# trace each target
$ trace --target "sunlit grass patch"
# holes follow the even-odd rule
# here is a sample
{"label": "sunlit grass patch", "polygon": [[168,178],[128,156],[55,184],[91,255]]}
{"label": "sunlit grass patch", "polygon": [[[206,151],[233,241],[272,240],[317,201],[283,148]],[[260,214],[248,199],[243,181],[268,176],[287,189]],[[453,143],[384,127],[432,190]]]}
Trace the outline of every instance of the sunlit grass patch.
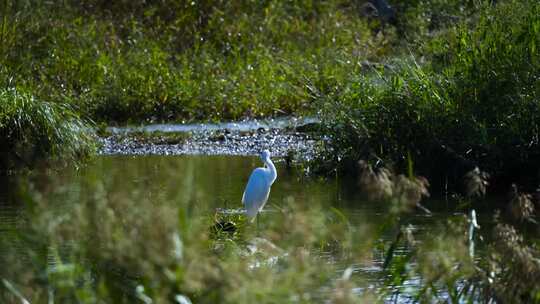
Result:
{"label": "sunlit grass patch", "polygon": [[19,167],[31,167],[35,161],[45,159],[68,160],[76,161],[90,154],[94,149],[93,131],[88,123],[84,120],[69,106],[62,104],[41,101],[26,93],[11,89],[0,90],[0,146],[2,158],[0,167],[4,170]]}
{"label": "sunlit grass patch", "polygon": [[257,3],[251,1],[210,3],[202,2],[170,1],[151,3],[136,1],[136,4],[92,5],[42,3],[29,6],[12,4],[1,6],[6,27],[19,29],[0,36],[10,46],[1,48],[2,75],[18,86],[28,87],[39,98],[54,98],[66,96],[83,112],[97,121],[116,122],[214,120],[232,120],[248,117],[258,117],[305,113],[311,110],[309,93],[305,87],[305,79],[310,79],[321,90],[326,91],[345,79],[350,72],[360,69],[360,62],[392,53],[392,30],[386,35],[373,36],[369,25],[352,4],[342,5],[337,0],[321,3],[272,1]]}

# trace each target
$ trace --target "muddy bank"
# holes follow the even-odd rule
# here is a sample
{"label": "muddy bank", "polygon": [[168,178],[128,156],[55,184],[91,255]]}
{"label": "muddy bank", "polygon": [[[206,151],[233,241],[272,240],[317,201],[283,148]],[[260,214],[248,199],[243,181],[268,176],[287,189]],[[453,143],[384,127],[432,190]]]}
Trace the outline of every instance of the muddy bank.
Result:
{"label": "muddy bank", "polygon": [[313,156],[316,138],[308,132],[305,132],[306,127],[315,123],[313,119],[298,119],[287,119],[260,121],[250,121],[234,123],[210,124],[156,125],[131,128],[109,128],[107,136],[100,138],[101,143],[100,154],[107,155],[179,155],[190,154],[213,155],[254,155],[267,148],[274,156],[281,157],[292,154],[308,159]]}

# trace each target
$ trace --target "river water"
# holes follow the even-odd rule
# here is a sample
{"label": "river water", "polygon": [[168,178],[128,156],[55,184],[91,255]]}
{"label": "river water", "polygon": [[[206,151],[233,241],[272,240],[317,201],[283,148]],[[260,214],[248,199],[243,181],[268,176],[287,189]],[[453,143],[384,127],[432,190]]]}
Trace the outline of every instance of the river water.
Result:
{"label": "river water", "polygon": [[[257,157],[241,156],[100,156],[83,168],[69,168],[58,171],[46,170],[22,180],[23,192],[38,193],[30,197],[15,195],[7,188],[0,197],[0,246],[0,257],[15,253],[22,259],[30,259],[22,241],[25,237],[26,226],[37,217],[36,222],[62,222],[63,217],[78,214],[72,210],[83,201],[92,204],[95,200],[97,217],[106,216],[99,213],[99,201],[108,199],[109,204],[123,204],[112,209],[121,214],[134,210],[150,211],[167,204],[174,208],[177,204],[183,206],[188,202],[198,216],[211,216],[221,209],[237,209],[242,207],[241,202],[242,193],[251,171],[262,164]],[[309,178],[294,169],[288,169],[283,159],[275,158],[278,177],[272,188],[269,201],[261,218],[261,226],[268,225],[276,214],[287,204],[309,205],[316,204],[323,209],[335,208],[344,214],[351,225],[371,227],[360,231],[375,231],[383,222],[388,208],[382,204],[367,201],[359,191],[356,182],[350,180]],[[377,288],[384,259],[383,249],[372,248],[370,258],[359,263],[350,264],[329,252],[319,252],[330,263],[335,263],[340,273],[350,267],[354,276],[361,277],[363,283],[356,288],[357,293],[363,293],[367,289]],[[451,217],[462,216],[446,209],[444,200],[430,200],[424,204],[434,212],[431,216],[419,211],[402,217],[402,221],[415,231],[415,235],[421,240],[424,231],[437,229],[437,225]],[[394,232],[390,229],[376,236],[379,243],[390,243],[394,237]],[[144,241],[148,236],[144,232],[138,231],[133,234],[133,242]],[[41,207],[39,216],[26,200],[37,201]],[[403,284],[413,287],[419,284],[418,278],[407,279]],[[396,249],[396,255],[406,255],[409,248],[402,246]],[[480,214],[479,220],[481,227],[485,220]],[[3,264],[4,270],[9,270],[10,265]],[[44,212],[51,215],[44,217]],[[365,235],[366,239],[373,236]],[[342,276],[337,272],[336,277]]]}

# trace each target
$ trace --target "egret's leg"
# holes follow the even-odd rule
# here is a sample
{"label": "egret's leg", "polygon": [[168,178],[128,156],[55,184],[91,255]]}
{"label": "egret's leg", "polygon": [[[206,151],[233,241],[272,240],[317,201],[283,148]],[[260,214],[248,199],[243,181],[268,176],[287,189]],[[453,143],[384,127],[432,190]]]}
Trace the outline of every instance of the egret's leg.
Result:
{"label": "egret's leg", "polygon": [[256,216],[257,228],[257,235],[259,236],[260,227],[259,220],[259,216],[258,212]]}

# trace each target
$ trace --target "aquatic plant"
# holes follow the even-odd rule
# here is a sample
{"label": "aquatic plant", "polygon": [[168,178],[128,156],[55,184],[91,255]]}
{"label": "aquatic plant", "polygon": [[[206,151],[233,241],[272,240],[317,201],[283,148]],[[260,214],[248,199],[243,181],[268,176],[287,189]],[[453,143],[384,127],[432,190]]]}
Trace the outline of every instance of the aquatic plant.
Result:
{"label": "aquatic plant", "polygon": [[519,193],[515,184],[512,184],[511,194],[511,198],[507,206],[507,211],[509,216],[514,220],[519,221],[523,221],[527,220],[531,221],[535,213],[535,206],[532,199],[533,199],[532,195],[527,193]]}
{"label": "aquatic plant", "polygon": [[[489,303],[496,302],[508,302],[539,303],[540,284],[538,282],[540,253],[534,240],[537,234],[531,235],[524,225],[513,226],[503,221],[497,211],[493,218],[494,225],[482,228],[478,226],[466,230],[467,226],[475,225],[472,219],[467,219],[463,216],[457,216],[424,235],[422,241],[417,240],[411,226],[402,225],[400,233],[388,250],[386,263],[387,281],[385,287],[394,299],[411,294],[411,290],[402,287],[404,281],[417,278],[421,280],[420,287],[413,291],[415,301],[428,302],[444,300],[452,303],[471,302]],[[395,257],[392,249],[399,245],[406,245],[411,252],[404,257]],[[475,243],[483,247],[484,254],[480,259],[474,252]],[[483,230],[484,238],[473,236],[474,229]],[[524,212],[529,211],[530,206],[523,206]],[[537,222],[529,222],[537,228]]]}
{"label": "aquatic plant", "polygon": [[358,165],[360,170],[359,182],[360,190],[364,192],[369,200],[391,202],[392,207],[391,212],[397,215],[398,214],[409,211],[417,207],[428,213],[431,212],[420,204],[422,199],[429,197],[429,182],[423,177],[412,176],[407,177],[401,174],[396,174],[387,168],[379,168],[375,169],[364,160],[360,160]]}
{"label": "aquatic plant", "polygon": [[536,303],[540,302],[540,284],[538,280],[540,277],[540,264],[538,247],[525,244],[523,237],[515,228],[506,224],[500,223],[493,229],[493,236],[495,240],[494,248],[494,252],[491,257],[489,267],[487,272],[487,280],[490,286],[489,291],[496,300],[503,302],[509,302]]}

